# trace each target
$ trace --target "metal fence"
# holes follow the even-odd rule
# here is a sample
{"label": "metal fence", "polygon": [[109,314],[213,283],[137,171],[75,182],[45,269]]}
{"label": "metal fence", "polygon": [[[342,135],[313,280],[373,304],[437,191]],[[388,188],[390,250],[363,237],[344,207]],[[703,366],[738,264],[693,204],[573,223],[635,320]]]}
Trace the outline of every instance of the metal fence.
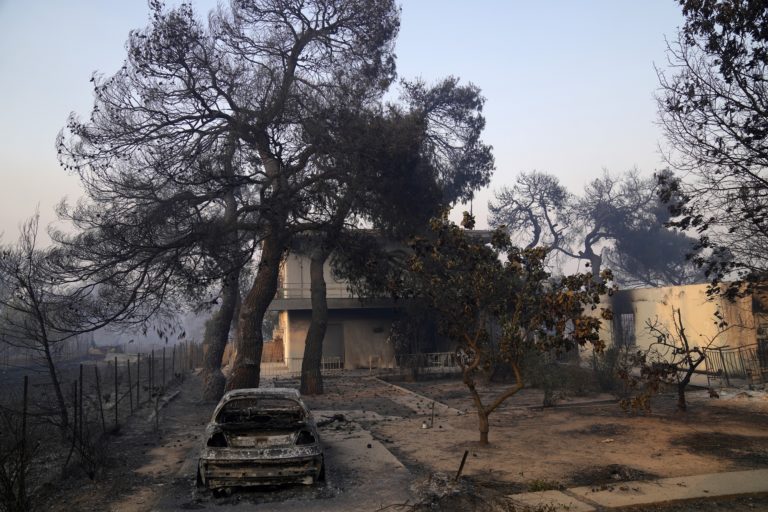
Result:
{"label": "metal fence", "polygon": [[750,386],[757,385],[765,385],[768,380],[768,340],[763,339],[752,345],[730,348],[712,348],[706,351],[706,360],[707,372],[710,382],[714,379],[719,379],[721,383],[727,386],[745,384]]}
{"label": "metal fence", "polygon": [[[370,374],[389,374],[400,371],[440,374],[456,373],[460,372],[455,353],[451,352],[436,352],[432,353],[404,354],[391,358],[384,358],[380,356],[369,357],[368,364],[368,370]],[[300,377],[303,358],[286,358],[284,362],[270,363],[261,363],[261,377],[267,379],[291,378]],[[339,357],[323,357],[321,363],[321,374],[326,375],[339,375],[345,370],[343,358]]]}
{"label": "metal fence", "polygon": [[[300,376],[303,358],[285,358],[284,362],[261,363],[260,370],[260,374],[261,378],[269,379],[286,378],[292,378]],[[343,361],[341,357],[323,357],[321,360],[321,371],[322,375],[330,375],[342,373],[343,368]]]}
{"label": "metal fence", "polygon": [[435,353],[427,353],[405,354],[396,356],[394,368],[398,369],[415,369],[423,373],[446,373],[459,372],[460,369],[454,352],[439,352]]}

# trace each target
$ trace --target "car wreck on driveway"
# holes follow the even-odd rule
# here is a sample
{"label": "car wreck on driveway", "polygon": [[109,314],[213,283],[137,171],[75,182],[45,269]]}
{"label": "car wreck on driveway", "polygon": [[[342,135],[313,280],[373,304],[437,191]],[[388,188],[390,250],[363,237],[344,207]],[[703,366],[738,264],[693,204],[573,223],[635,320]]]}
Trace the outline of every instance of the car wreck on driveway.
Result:
{"label": "car wreck on driveway", "polygon": [[221,490],[229,487],[275,485],[295,483],[311,484],[324,478],[324,464],[322,448],[314,419],[296,389],[280,388],[254,388],[234,390],[226,393],[218,404],[206,429],[198,465],[197,478],[198,486],[214,490]]}

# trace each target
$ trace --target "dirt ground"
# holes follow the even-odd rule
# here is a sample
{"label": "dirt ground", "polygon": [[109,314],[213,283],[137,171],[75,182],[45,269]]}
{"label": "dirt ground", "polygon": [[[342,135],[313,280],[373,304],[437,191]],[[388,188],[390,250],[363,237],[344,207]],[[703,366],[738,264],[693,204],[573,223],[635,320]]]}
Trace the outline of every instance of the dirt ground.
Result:
{"label": "dirt ground", "polygon": [[[765,393],[724,391],[719,399],[711,399],[705,390],[691,393],[688,413],[675,412],[673,396],[656,397],[652,414],[629,417],[609,395],[593,395],[563,400],[555,408],[541,408],[542,392],[534,389],[523,390],[491,416],[490,445],[478,445],[477,419],[463,385],[457,379],[391,384],[371,376],[353,375],[326,379],[326,394],[305,399],[319,420],[339,412],[348,420],[331,422],[320,434],[337,442],[349,436],[371,435],[407,467],[412,485],[410,500],[419,499],[418,486],[438,475],[455,475],[465,451],[469,453],[463,472],[466,482],[499,495],[583,485],[605,486],[629,480],[688,475],[768,467],[768,400]],[[220,499],[194,489],[194,463],[203,428],[215,404],[199,402],[199,379],[188,379],[175,399],[161,412],[159,430],[142,415],[111,439],[103,468],[93,481],[76,472],[42,490],[35,509],[57,511],[87,510],[142,511],[148,510],[241,509],[241,505],[256,505],[256,510],[334,510],[334,501],[360,487],[355,471],[346,469],[342,460],[330,467],[328,484],[308,487],[238,492]],[[707,509],[691,504],[633,510],[768,510],[768,497],[735,499],[707,502]],[[371,486],[370,499],[351,509],[375,511],[392,504],[381,501]],[[498,391],[496,386],[483,389],[487,397]],[[299,506],[279,507],[282,502],[303,503]],[[282,381],[277,385],[296,386],[297,381]],[[387,473],[379,476],[386,484]]]}

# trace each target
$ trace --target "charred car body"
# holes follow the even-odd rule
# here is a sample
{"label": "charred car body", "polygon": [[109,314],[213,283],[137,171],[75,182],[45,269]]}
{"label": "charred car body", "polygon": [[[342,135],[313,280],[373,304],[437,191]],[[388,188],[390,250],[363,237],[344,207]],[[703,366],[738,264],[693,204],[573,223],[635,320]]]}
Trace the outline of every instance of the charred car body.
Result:
{"label": "charred car body", "polygon": [[197,485],[216,490],[226,487],[270,485],[293,483],[310,484],[324,477],[323,453],[314,419],[295,389],[272,388],[235,389],[225,394],[215,409],[211,422],[207,425],[198,465]]}

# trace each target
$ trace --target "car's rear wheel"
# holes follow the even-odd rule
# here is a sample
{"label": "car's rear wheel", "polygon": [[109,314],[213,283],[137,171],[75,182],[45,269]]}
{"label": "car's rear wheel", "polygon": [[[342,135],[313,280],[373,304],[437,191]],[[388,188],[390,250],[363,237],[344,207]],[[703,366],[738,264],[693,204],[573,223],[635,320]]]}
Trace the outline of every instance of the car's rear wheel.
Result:
{"label": "car's rear wheel", "polygon": [[198,466],[196,473],[196,487],[199,488],[204,488],[205,486],[199,465]]}

